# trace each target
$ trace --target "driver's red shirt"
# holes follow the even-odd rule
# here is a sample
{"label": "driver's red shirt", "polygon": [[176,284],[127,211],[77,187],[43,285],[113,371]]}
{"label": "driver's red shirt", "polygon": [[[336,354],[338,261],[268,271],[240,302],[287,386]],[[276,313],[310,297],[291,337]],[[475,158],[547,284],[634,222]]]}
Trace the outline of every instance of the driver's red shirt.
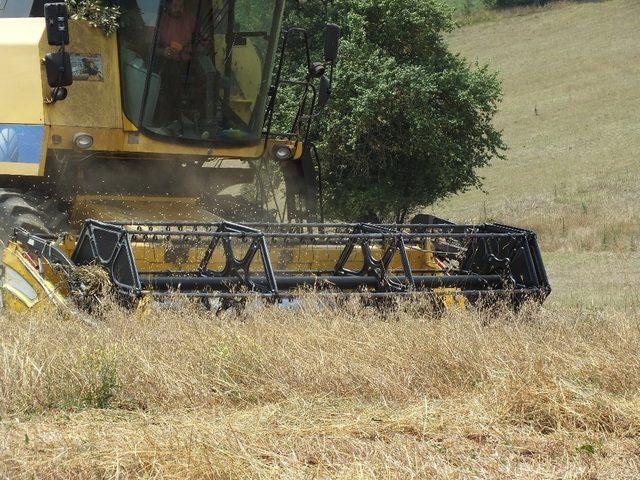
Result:
{"label": "driver's red shirt", "polygon": [[189,12],[184,12],[181,16],[177,18],[172,17],[166,13],[161,20],[159,31],[159,45],[164,48],[172,46],[172,42],[180,44],[183,49],[180,56],[188,55],[187,51],[191,43],[192,37],[195,31],[196,25],[195,19]]}

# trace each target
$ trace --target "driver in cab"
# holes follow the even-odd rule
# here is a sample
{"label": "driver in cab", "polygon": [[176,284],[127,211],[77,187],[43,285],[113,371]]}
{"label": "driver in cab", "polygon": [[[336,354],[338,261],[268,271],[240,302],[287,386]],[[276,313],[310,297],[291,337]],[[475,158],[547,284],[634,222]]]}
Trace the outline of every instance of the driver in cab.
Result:
{"label": "driver in cab", "polygon": [[176,119],[185,89],[191,53],[192,39],[196,29],[196,20],[192,14],[185,10],[185,0],[166,0],[166,10],[161,20],[158,35],[158,47],[160,51],[160,60],[159,71],[162,79],[161,90],[161,102],[158,121],[165,124],[169,121]]}
{"label": "driver in cab", "polygon": [[186,61],[190,59],[192,37],[195,32],[196,26],[196,20],[191,13],[185,11],[185,4],[184,0],[167,0],[167,8],[166,13],[161,20],[159,32],[159,44],[163,57],[169,60],[178,61]]}

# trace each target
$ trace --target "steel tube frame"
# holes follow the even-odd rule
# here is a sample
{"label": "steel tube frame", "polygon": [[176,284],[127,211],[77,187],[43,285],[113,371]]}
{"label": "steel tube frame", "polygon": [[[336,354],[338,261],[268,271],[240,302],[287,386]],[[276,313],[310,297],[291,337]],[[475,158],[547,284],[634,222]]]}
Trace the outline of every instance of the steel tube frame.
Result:
{"label": "steel tube frame", "polygon": [[[496,224],[466,226],[446,224],[441,226],[447,231],[425,233],[419,230],[434,229],[437,225],[407,224],[400,225],[344,224],[301,224],[301,228],[318,229],[311,232],[289,232],[298,225],[256,224],[246,225],[228,222],[204,223],[176,223],[154,222],[133,226],[129,223],[88,220],[78,238],[76,248],[66,266],[97,264],[106,268],[117,291],[130,298],[138,298],[144,294],[167,295],[179,291],[181,295],[224,298],[242,298],[256,296],[274,299],[295,297],[300,290],[311,288],[333,294],[341,290],[353,294],[377,297],[431,293],[476,298],[488,294],[502,295],[516,302],[528,295],[544,300],[550,289],[535,236],[532,232]],[[270,257],[269,242],[282,239],[284,245],[342,246],[333,270],[275,270]],[[165,272],[139,271],[134,254],[141,243],[165,247],[164,242],[190,250],[195,247],[202,255],[195,270]],[[50,242],[21,230],[18,240],[36,255],[46,256],[58,263],[63,263]],[[420,245],[425,253],[439,258],[443,269],[412,269],[407,248]],[[221,271],[212,271],[209,263],[218,249],[222,249],[225,266]],[[248,245],[241,257],[237,259],[232,243],[243,239]],[[358,270],[347,269],[356,250],[362,268]],[[254,259],[258,252],[262,258],[257,272]],[[401,265],[391,268],[391,261],[398,256]],[[256,229],[258,225],[281,231],[273,232]],[[327,229],[341,229],[345,232],[326,233]],[[379,258],[373,258],[373,246]],[[39,240],[30,243],[30,238]]]}

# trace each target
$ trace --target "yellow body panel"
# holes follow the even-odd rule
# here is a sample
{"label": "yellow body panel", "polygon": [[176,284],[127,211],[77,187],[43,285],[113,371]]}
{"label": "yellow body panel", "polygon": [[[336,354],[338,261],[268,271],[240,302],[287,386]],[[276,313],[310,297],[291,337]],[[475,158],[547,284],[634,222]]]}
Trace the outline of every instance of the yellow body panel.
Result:
{"label": "yellow body panel", "polygon": [[18,243],[10,242],[3,252],[2,261],[4,271],[2,285],[2,305],[10,310],[19,312],[39,308],[44,308],[53,306],[66,305],[64,286],[59,276],[44,259],[34,259],[28,256]]}
{"label": "yellow body panel", "polygon": [[209,222],[221,221],[219,217],[201,208],[196,198],[156,197],[126,196],[119,195],[99,196],[83,195],[76,197],[70,216],[70,221],[73,226],[80,227],[87,218],[103,220],[128,222],[144,220],[149,221],[177,221],[181,220]]}
{"label": "yellow body panel", "polygon": [[0,162],[0,174],[4,175],[29,176],[36,176],[41,175],[40,171],[41,171],[42,164],[14,163],[4,162]]}
{"label": "yellow body panel", "polygon": [[[104,79],[100,81],[86,81],[74,80],[73,85],[69,87],[69,96],[64,100],[45,107],[45,123],[49,125],[122,129],[122,123],[120,85],[116,36],[106,37],[101,30],[81,21],[69,21],[70,44],[65,49],[71,54],[101,54],[104,74]],[[57,47],[51,47],[45,42],[41,49],[41,56],[48,52],[53,50]],[[49,88],[43,77],[43,87],[47,93]]]}
{"label": "yellow body panel", "polygon": [[[158,271],[196,270],[207,248],[206,244],[190,247],[176,257],[176,251],[170,251],[171,244],[159,242],[149,244],[142,241],[132,241],[131,244],[138,272]],[[343,246],[323,246],[302,244],[291,246],[269,244],[270,260],[276,270],[298,271],[313,270],[332,271],[342,251]],[[423,248],[413,247],[407,248],[408,257],[413,269],[424,270],[436,270],[442,267],[434,258],[431,245],[427,243]],[[207,267],[210,271],[221,271],[225,265],[225,257],[222,248],[217,248]],[[352,254],[344,268],[358,270],[363,267],[363,256],[359,246],[355,246]],[[59,246],[66,255],[71,256],[75,245],[75,236],[66,235]],[[234,247],[234,253],[237,258],[242,258],[250,244],[239,242]],[[262,272],[261,254],[257,254],[252,263],[251,271]],[[398,270],[402,269],[401,259],[396,255],[388,268]],[[381,256],[382,250],[377,247],[371,247],[374,257]],[[147,234],[161,236],[161,230]]]}
{"label": "yellow body panel", "polygon": [[258,158],[263,154],[264,146],[262,142],[257,145],[242,147],[213,147],[155,140],[142,134],[132,131],[126,131],[121,128],[96,128],[89,126],[82,127],[64,126],[51,126],[47,147],[55,149],[73,149],[73,137],[80,132],[90,134],[94,139],[94,144],[89,151],[97,151],[119,153],[143,153],[169,155],[175,155],[234,158]]}
{"label": "yellow body panel", "polygon": [[[269,251],[271,261],[275,269],[291,271],[320,270],[333,271],[343,249],[339,246],[319,246],[301,245],[289,247],[285,246],[275,247],[271,245]],[[150,246],[140,242],[133,242],[132,247],[137,266],[140,271],[169,271],[197,269],[207,247],[192,248],[179,257],[179,265],[174,261],[167,261],[167,256],[171,257],[176,252],[168,252],[167,245],[157,244]],[[412,267],[418,269],[434,269],[439,267],[434,263],[432,254],[426,249],[411,248],[407,251]],[[221,271],[225,265],[225,258],[224,253],[221,248],[216,250],[208,265],[208,269],[212,271]],[[352,270],[360,270],[363,265],[363,258],[360,247],[356,247],[345,267]],[[253,261],[251,270],[257,272],[263,271],[259,253]],[[401,259],[396,255],[390,265],[390,269],[402,269]],[[237,258],[242,258],[244,252],[240,248],[235,252]],[[245,250],[249,244],[244,244]],[[376,250],[372,249],[375,256]]]}
{"label": "yellow body panel", "polygon": [[20,18],[16,19],[2,19],[0,30],[0,56],[2,63],[0,70],[0,123],[31,124],[43,124],[45,116],[44,111],[44,97],[42,93],[42,71],[41,62],[42,54],[40,46],[46,44],[45,23],[43,18]]}

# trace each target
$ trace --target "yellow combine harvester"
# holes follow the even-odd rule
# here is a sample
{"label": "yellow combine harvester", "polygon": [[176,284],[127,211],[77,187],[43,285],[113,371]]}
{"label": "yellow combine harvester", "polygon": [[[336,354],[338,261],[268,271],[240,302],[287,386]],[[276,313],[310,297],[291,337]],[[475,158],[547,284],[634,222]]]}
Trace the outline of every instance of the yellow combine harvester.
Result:
{"label": "yellow combine harvester", "polygon": [[[275,301],[293,297],[307,287],[338,294],[384,297],[428,292],[446,304],[472,302],[485,295],[503,296],[517,303],[528,297],[544,299],[549,287],[534,233],[501,225],[456,225],[424,214],[408,225],[339,224],[313,223],[322,221],[312,146],[306,139],[310,124],[329,99],[339,35],[338,26],[327,25],[324,60],[313,63],[307,54],[307,77],[298,81],[282,79],[282,67],[289,42],[295,36],[306,42],[306,32],[292,27],[280,35],[285,0],[116,0],[122,12],[118,34],[108,37],[84,21],[69,21],[66,4],[19,0],[0,0],[0,44],[3,66],[0,76],[0,205],[3,239],[9,241],[3,255],[3,305],[20,311],[52,303],[67,304],[81,295],[84,287],[76,274],[80,266],[93,265],[104,268],[115,293],[127,303],[151,296],[182,295],[227,302],[258,295]],[[279,88],[285,84],[300,90],[299,108],[288,132],[273,132],[272,125]],[[276,208],[281,223],[265,223],[280,198],[267,181],[266,164],[280,165],[285,183],[282,208]],[[257,184],[255,203],[236,195],[243,184]]]}

